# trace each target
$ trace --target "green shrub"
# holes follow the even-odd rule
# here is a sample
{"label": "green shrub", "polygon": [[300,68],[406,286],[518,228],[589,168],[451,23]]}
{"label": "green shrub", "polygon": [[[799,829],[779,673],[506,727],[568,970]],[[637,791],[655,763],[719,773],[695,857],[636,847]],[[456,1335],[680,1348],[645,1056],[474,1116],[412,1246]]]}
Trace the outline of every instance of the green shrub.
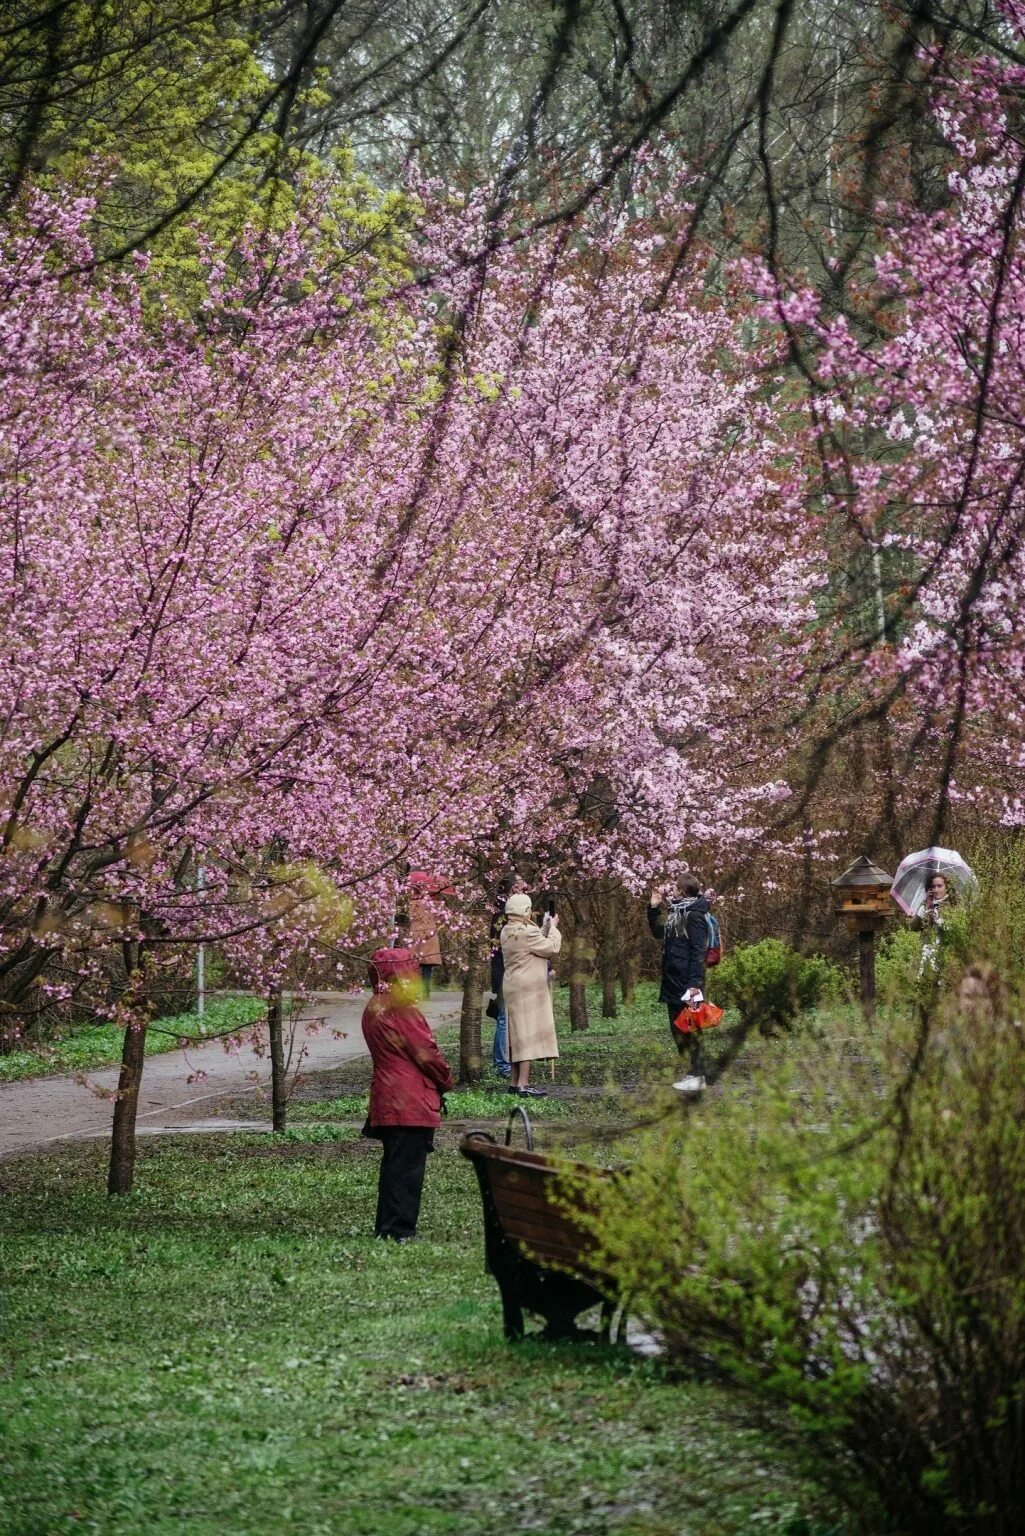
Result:
{"label": "green shrub", "polygon": [[[681,1115],[677,1108],[646,1134],[631,1161],[630,1178],[611,1188],[598,1228],[603,1257],[647,1320],[662,1331],[671,1360],[715,1371],[788,1409],[819,1475],[846,1499],[859,1529],[910,1536],[1006,1536],[1025,1528],[1025,1053],[1020,1029],[993,1013],[967,1019],[949,994],[926,1044],[912,1036],[911,1020],[864,1035],[854,1056],[818,1040],[815,1067],[789,1053],[760,1051],[760,1067],[743,1094],[728,1091]],[[907,1073],[917,1043],[917,1072]]]}
{"label": "green shrub", "polygon": [[[1001,830],[980,838],[963,850],[979,881],[979,893],[967,910],[971,928],[965,943],[973,962],[994,964],[1014,992],[1025,988],[1025,839],[1020,835],[1013,836]],[[964,907],[955,909],[960,916],[965,911]]]}
{"label": "green shrub", "polygon": [[877,995],[880,1002],[890,1007],[909,1007],[918,999],[921,993],[922,935],[909,928],[897,928],[885,935],[876,957],[876,975]]}
{"label": "green shrub", "polygon": [[780,940],[769,938],[733,951],[710,976],[709,990],[718,1006],[737,1009],[745,1023],[766,1031],[786,1029],[798,1015],[826,1003],[839,1000],[843,993],[843,974],[820,955],[804,956]]}
{"label": "green shrub", "polygon": [[[979,892],[969,901],[962,900],[945,910],[940,951],[939,980],[943,989],[954,990],[966,964],[994,966],[1014,994],[1025,989],[1025,839],[1001,833],[980,838],[966,848],[966,855],[979,880]],[[937,973],[922,969],[923,935],[901,925],[890,930],[880,943],[876,963],[877,991],[880,1001],[889,1006],[908,1008],[928,1000],[929,985]]]}

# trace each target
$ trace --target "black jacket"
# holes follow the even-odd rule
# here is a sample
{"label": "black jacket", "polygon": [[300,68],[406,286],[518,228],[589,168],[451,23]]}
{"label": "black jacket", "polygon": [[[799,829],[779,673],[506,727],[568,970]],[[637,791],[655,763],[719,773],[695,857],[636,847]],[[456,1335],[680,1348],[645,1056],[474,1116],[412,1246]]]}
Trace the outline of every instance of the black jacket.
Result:
{"label": "black jacket", "polygon": [[709,931],[705,918],[710,908],[703,894],[673,904],[667,919],[660,908],[647,905],[649,927],[654,937],[662,941],[662,974],[659,1000],[665,1004],[680,1005],[684,992],[693,987],[705,989],[705,958],[709,941]]}
{"label": "black jacket", "polygon": [[500,994],[503,986],[505,963],[500,941],[501,930],[506,921],[503,905],[493,919],[491,927],[491,939],[492,947],[490,955],[490,990],[496,994]]}

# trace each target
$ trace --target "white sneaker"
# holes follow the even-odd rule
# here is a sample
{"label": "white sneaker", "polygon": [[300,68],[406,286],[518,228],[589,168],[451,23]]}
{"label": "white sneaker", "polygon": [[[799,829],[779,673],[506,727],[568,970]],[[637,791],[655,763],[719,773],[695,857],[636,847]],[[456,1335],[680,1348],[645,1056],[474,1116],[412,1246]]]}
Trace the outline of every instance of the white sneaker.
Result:
{"label": "white sneaker", "polygon": [[703,1091],[707,1085],[704,1076],[688,1075],[673,1084],[674,1089],[684,1093],[697,1093]]}

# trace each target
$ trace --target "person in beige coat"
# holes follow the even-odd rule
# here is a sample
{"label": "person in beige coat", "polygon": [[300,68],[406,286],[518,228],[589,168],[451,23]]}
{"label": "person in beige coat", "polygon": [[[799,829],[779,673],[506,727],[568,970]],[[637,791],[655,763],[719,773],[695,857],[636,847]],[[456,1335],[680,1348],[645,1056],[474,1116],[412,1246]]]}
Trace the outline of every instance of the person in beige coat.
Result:
{"label": "person in beige coat", "polygon": [[503,989],[508,1028],[508,1050],[512,1067],[510,1090],[524,1097],[544,1097],[544,1090],[529,1087],[530,1061],[559,1057],[550,990],[548,984],[548,960],[560,952],[561,937],[556,916],[546,917],[543,928],[532,921],[530,896],[518,892],[509,897],[505,906],[506,923],[501,931],[500,942],[505,966]]}

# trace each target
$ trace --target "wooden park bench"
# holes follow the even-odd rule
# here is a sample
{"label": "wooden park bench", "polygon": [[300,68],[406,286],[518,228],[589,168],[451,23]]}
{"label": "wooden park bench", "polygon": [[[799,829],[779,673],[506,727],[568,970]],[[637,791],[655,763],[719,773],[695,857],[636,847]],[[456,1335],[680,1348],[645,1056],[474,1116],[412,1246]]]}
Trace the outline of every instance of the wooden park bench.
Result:
{"label": "wooden park bench", "polygon": [[[595,1239],[574,1217],[569,1201],[580,1211],[588,1205],[588,1188],[612,1177],[612,1172],[579,1163],[554,1162],[534,1151],[530,1120],[519,1106],[512,1113],[504,1147],[484,1130],[469,1132],[460,1142],[460,1150],[471,1162],[477,1175],[483,1203],[486,1266],[499,1285],[506,1338],[519,1340],[524,1334],[524,1309],[544,1317],[546,1338],[587,1338],[595,1335],[576,1329],[575,1319],[580,1312],[601,1305],[601,1338],[609,1338],[612,1319],[620,1299],[616,1282],[594,1261]],[[509,1146],[512,1122],[519,1114],[527,1134],[527,1151]],[[619,1334],[623,1332],[626,1316],[621,1314]]]}

